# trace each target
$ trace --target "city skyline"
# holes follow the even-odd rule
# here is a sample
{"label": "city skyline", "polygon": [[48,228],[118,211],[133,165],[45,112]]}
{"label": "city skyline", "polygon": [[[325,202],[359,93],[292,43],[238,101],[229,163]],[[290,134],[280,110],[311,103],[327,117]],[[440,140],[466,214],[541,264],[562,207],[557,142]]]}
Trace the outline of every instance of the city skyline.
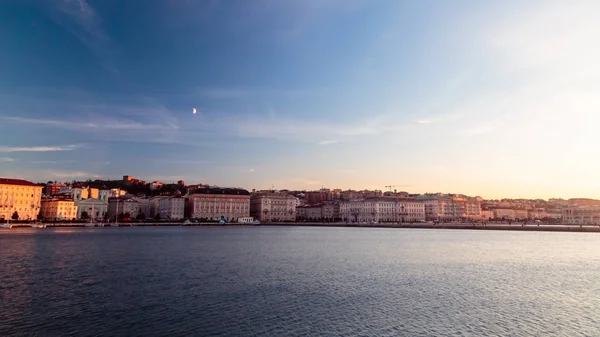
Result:
{"label": "city skyline", "polygon": [[124,172],[151,181],[173,182],[178,180],[244,188],[312,190],[324,187],[385,190],[386,185],[417,193],[434,192],[462,193],[490,198],[598,198],[600,158],[594,156],[595,129],[600,123],[598,85],[600,48],[592,43],[599,28],[599,2],[491,1],[482,3],[470,1],[298,1],[284,2],[263,0],[250,3],[239,1],[120,3],[101,1],[59,1],[30,4],[15,2],[0,4],[0,40],[5,61],[0,66],[0,176],[39,181],[108,178],[118,179]]}

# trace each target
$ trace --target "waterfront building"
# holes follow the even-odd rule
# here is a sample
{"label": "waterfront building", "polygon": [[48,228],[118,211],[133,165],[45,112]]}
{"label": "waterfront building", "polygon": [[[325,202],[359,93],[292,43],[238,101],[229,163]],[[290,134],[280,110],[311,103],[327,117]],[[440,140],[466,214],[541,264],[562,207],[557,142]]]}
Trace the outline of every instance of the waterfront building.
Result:
{"label": "waterfront building", "polygon": [[235,188],[221,188],[215,187],[213,188],[202,188],[191,191],[187,200],[189,217],[193,218],[217,220],[223,218],[233,221],[241,217],[250,217],[250,194],[247,190]]}
{"label": "waterfront building", "polygon": [[545,210],[546,209],[530,209],[532,210],[528,210],[528,218],[533,220],[538,219],[543,219],[547,218],[547,214]]}
{"label": "waterfront building", "polygon": [[483,209],[481,211],[481,220],[486,221],[488,221],[494,219],[494,212],[493,210]]}
{"label": "waterfront building", "polygon": [[297,216],[296,212],[296,208],[298,204],[298,199],[292,195],[287,193],[267,191],[265,192],[258,192],[250,197],[250,215],[261,222],[276,221],[295,221]]}
{"label": "waterfront building", "polygon": [[397,216],[393,221],[404,222],[422,222],[426,220],[425,209],[425,204],[421,201],[416,200],[412,199],[398,199],[396,206],[395,204]]}
{"label": "waterfront building", "polygon": [[323,212],[322,205],[304,205],[296,207],[296,215],[298,220],[319,221],[323,219]]}
{"label": "waterfront building", "polygon": [[369,223],[390,222],[419,222],[425,220],[425,203],[419,200],[390,197],[375,197],[362,200],[344,201],[340,202],[340,216],[342,221],[349,222]]}
{"label": "waterfront building", "polygon": [[37,218],[41,208],[41,199],[43,186],[25,180],[17,179],[0,178],[0,220],[4,219],[5,220],[12,219],[13,215],[16,211],[20,220],[33,220]]}
{"label": "waterfront building", "polygon": [[415,199],[424,201],[425,207],[425,216],[427,221],[456,221],[477,220],[481,219],[481,197],[469,197],[462,195],[439,194],[425,195],[419,196]]}
{"label": "waterfront building", "polygon": [[562,214],[562,222],[566,224],[591,225],[600,225],[600,207],[591,207],[581,206],[579,207],[571,207],[563,209]]}
{"label": "waterfront building", "polygon": [[338,200],[337,202],[331,203],[323,204],[321,208],[322,217],[324,220],[331,221],[336,221],[340,220],[340,205]]}
{"label": "waterfront building", "polygon": [[367,200],[363,200],[343,201],[340,204],[340,214],[342,221],[356,223],[368,223],[379,222],[379,220],[377,209],[377,202],[372,199]]}
{"label": "waterfront building", "polygon": [[110,198],[108,204],[108,213],[109,219],[114,220],[117,214],[125,216],[131,218],[136,218],[141,211],[143,214],[143,209],[140,209],[140,205],[137,200],[126,196],[115,198]]}
{"label": "waterfront building", "polygon": [[41,199],[41,209],[40,213],[42,218],[46,220],[74,220],[77,216],[77,207],[74,200],[67,194],[64,194],[64,196],[58,197],[45,198]]}
{"label": "waterfront building", "polygon": [[[138,202],[138,210],[136,214],[132,214],[132,217],[136,217],[141,216],[145,219],[151,217],[151,213],[150,210],[151,206],[150,202],[151,202],[149,198],[141,197],[132,197],[132,199]],[[142,214],[144,215],[139,215]]]}
{"label": "waterfront building", "polygon": [[494,208],[492,210],[494,214],[494,219],[499,220],[515,220],[515,214],[513,209],[507,208]]}
{"label": "waterfront building", "polygon": [[150,198],[149,199],[149,208],[150,216],[151,218],[155,218],[157,214],[160,214],[159,209],[159,203],[161,199],[167,198],[167,196],[155,196]]}
{"label": "waterfront building", "polygon": [[163,219],[179,220],[184,218],[185,202],[185,198],[181,196],[170,197],[162,198],[158,199],[158,214],[160,214],[160,218]]}
{"label": "waterfront building", "polygon": [[77,210],[76,219],[83,219],[83,214],[86,213],[89,218],[97,221],[101,221],[107,216],[108,208],[108,203],[107,201],[95,198],[87,198],[89,199],[75,201],[75,206],[77,206]]}
{"label": "waterfront building", "polygon": [[513,209],[514,213],[515,219],[522,220],[530,219],[529,218],[529,211],[526,209]]}

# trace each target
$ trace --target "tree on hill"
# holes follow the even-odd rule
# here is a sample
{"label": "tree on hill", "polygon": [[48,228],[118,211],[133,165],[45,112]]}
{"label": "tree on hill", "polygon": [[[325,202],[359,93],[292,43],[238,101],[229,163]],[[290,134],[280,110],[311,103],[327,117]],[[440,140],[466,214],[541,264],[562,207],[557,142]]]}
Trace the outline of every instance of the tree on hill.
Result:
{"label": "tree on hill", "polygon": [[17,211],[14,211],[13,215],[12,213],[12,218],[13,220],[17,220],[19,219],[19,215]]}

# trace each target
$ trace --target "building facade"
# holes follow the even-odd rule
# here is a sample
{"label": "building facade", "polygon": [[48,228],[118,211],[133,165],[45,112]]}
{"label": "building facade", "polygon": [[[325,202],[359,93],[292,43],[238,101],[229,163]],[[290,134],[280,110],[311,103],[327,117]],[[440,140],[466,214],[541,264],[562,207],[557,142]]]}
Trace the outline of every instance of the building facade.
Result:
{"label": "building facade", "polygon": [[260,192],[250,197],[250,215],[256,219],[260,220],[261,222],[276,221],[296,221],[296,208],[298,204],[297,198],[286,193],[268,192]]}
{"label": "building facade", "polygon": [[319,221],[323,218],[322,205],[305,205],[303,206],[297,206],[296,211],[297,220]]}
{"label": "building facade", "polygon": [[100,189],[98,192],[98,198],[100,201],[104,201],[108,203],[109,198],[112,197],[112,191],[107,189]]}
{"label": "building facade", "polygon": [[41,217],[46,220],[71,220],[76,219],[77,215],[77,207],[74,200],[69,198],[46,198],[41,200]]}
{"label": "building facade", "polygon": [[0,178],[0,220],[6,220],[11,219],[16,211],[19,219],[22,220],[35,220],[40,213],[41,207],[41,199],[43,187],[28,181],[17,179]]}
{"label": "building facade", "polygon": [[187,206],[189,217],[199,219],[203,219],[218,220],[222,218],[226,219],[230,221],[234,221],[241,217],[250,217],[250,194],[247,190],[232,188],[201,188],[193,191],[188,195]]}
{"label": "building facade", "polygon": [[347,201],[340,202],[340,214],[341,220],[345,222],[368,223],[393,222],[416,222],[425,221],[425,202],[412,199],[406,199],[390,197],[377,197],[363,200]]}
{"label": "building facade", "polygon": [[562,214],[562,222],[566,224],[591,225],[600,225],[600,208],[594,207],[586,207],[582,208],[567,208],[563,209]]}
{"label": "building facade", "polygon": [[50,182],[46,184],[45,193],[45,194],[49,196],[60,193],[61,188],[62,188],[66,186],[64,183],[62,183]]}
{"label": "building facade", "polygon": [[159,209],[159,203],[161,199],[167,198],[167,196],[154,196],[149,199],[149,206],[150,216],[151,218],[155,218],[157,214],[160,214]]}
{"label": "building facade", "polygon": [[186,199],[181,196],[176,196],[174,197],[162,198],[158,200],[158,214],[160,214],[160,218],[163,219],[177,220],[185,218],[184,217],[185,203]]}
{"label": "building facade", "polygon": [[74,201],[78,201],[86,199],[89,197],[89,192],[88,188],[70,187],[64,187],[60,189],[59,194],[63,194],[64,195],[68,194]]}
{"label": "building facade", "polygon": [[127,197],[120,197],[116,198],[110,198],[108,204],[108,216],[110,220],[115,220],[117,215],[123,216],[131,218],[136,218],[140,211],[140,206],[137,200]]}
{"label": "building facade", "polygon": [[97,221],[101,221],[107,216],[108,208],[108,202],[99,199],[89,198],[88,199],[75,201],[75,206],[77,206],[77,210],[76,219],[84,219],[83,215],[86,214],[88,219]]}
{"label": "building facade", "polygon": [[416,200],[422,200],[425,205],[425,216],[427,221],[457,221],[480,220],[482,216],[481,213],[481,198],[477,197],[470,197],[462,195],[446,194],[436,194],[434,195],[427,195],[419,196]]}

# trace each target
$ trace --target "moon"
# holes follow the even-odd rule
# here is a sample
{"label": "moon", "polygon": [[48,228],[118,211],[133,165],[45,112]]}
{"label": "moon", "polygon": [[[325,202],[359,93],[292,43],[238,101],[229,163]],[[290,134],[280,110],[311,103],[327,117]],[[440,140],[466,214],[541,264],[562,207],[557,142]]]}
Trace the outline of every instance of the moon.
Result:
{"label": "moon", "polygon": [[193,108],[193,114],[196,114],[197,110],[196,112],[196,108]]}

